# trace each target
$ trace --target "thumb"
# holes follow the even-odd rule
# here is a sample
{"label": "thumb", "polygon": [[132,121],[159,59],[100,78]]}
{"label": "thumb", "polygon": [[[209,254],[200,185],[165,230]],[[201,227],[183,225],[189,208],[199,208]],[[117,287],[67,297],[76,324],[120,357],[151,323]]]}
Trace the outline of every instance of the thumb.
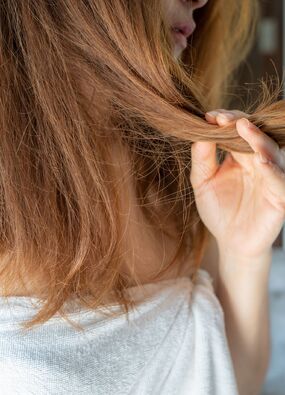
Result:
{"label": "thumb", "polygon": [[198,188],[210,179],[216,172],[219,166],[217,162],[216,153],[216,143],[199,141],[192,143],[191,148],[191,157],[192,161],[191,166],[190,180],[192,185],[194,189]]}

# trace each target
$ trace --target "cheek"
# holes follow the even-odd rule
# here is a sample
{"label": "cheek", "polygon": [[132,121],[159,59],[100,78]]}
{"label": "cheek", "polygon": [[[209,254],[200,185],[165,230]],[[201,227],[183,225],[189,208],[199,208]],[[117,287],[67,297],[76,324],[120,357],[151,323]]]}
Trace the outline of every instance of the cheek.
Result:
{"label": "cheek", "polygon": [[180,0],[162,0],[162,4],[163,12],[164,13],[166,22],[170,24],[170,25],[174,22],[178,12],[179,4],[178,4]]}
{"label": "cheek", "polygon": [[[162,7],[165,20],[169,27],[170,27],[176,22],[181,19],[181,0],[161,0]],[[177,59],[182,54],[183,50],[180,45],[175,42],[175,37],[171,35],[172,39],[173,51],[172,50],[173,56]],[[179,13],[180,10],[180,15]]]}

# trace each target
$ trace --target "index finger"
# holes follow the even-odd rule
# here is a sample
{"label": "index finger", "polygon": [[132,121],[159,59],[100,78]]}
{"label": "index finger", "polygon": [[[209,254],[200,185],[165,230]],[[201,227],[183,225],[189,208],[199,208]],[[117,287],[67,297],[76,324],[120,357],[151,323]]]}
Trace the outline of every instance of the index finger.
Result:
{"label": "index finger", "polygon": [[284,166],[284,152],[280,151],[279,145],[265,133],[264,133],[256,126],[251,122],[246,119],[242,118],[242,119],[237,120],[236,124],[237,130],[247,141],[252,148],[255,152],[259,152],[273,162],[280,166]]}
{"label": "index finger", "polygon": [[239,110],[233,110],[217,109],[217,110],[206,112],[205,116],[208,122],[222,126],[230,122],[232,122],[240,118],[249,116],[248,114]]}

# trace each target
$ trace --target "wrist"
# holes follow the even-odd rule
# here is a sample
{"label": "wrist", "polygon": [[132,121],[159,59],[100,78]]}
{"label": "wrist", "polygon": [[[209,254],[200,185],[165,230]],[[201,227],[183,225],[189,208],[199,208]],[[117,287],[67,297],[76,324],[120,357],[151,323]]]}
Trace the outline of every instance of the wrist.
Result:
{"label": "wrist", "polygon": [[269,271],[272,258],[272,248],[265,250],[258,255],[250,256],[246,255],[242,253],[242,249],[239,251],[234,251],[229,248],[224,248],[220,245],[218,245],[219,255],[219,272],[234,273],[232,274],[242,271],[256,272],[263,271]]}

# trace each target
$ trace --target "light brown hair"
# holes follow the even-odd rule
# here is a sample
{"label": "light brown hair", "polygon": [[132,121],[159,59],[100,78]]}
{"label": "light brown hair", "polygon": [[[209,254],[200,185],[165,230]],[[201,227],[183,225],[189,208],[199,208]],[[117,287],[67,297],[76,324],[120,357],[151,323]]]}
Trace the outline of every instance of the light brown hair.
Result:
{"label": "light brown hair", "polygon": [[[124,227],[120,214],[122,189],[118,178],[114,177],[113,147],[122,147],[129,155],[130,171],[127,175],[133,182],[137,202],[148,222],[153,226],[166,231],[167,221],[174,223],[177,230],[174,236],[178,241],[176,257],[183,256],[193,268],[193,282],[206,244],[208,232],[198,215],[189,177],[191,164],[191,143],[200,140],[215,141],[220,150],[251,152],[251,148],[238,134],[235,128],[210,125],[203,119],[206,111],[227,106],[229,102],[229,88],[233,82],[237,68],[245,58],[252,44],[259,14],[258,1],[214,0],[197,12],[197,27],[181,60],[177,61],[172,57],[169,28],[164,21],[159,0],[56,0],[6,0],[0,2],[0,195],[1,203],[0,224],[1,244],[0,283],[4,292],[23,276],[33,283],[43,284],[39,297],[44,303],[40,311],[25,327],[43,323],[58,312],[62,314],[62,305],[74,295],[85,306],[92,308],[100,307],[103,297],[112,291],[125,312],[133,305],[124,292],[130,279],[119,270],[125,258],[121,241]],[[263,85],[263,97],[254,110],[244,108],[254,123],[281,145],[285,145],[284,101],[277,102],[277,89],[272,93]],[[155,204],[150,197],[151,193],[156,196]],[[162,270],[167,270],[174,260]]]}

